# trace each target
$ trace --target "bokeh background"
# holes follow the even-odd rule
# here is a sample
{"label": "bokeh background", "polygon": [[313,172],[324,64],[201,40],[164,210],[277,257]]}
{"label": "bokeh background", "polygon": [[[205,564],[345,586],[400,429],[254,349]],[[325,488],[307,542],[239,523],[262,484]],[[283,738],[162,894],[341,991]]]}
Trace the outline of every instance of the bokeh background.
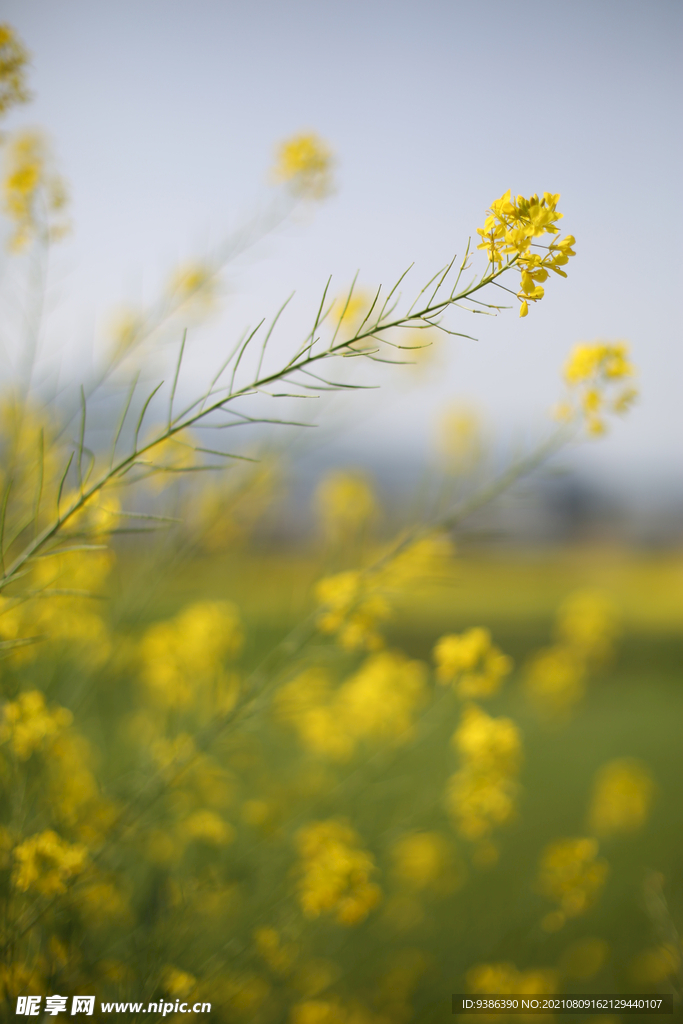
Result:
{"label": "bokeh background", "polygon": [[629,340],[641,374],[642,403],[609,442],[581,449],[576,465],[593,480],[644,493],[680,492],[681,424],[677,394],[681,377],[680,318],[675,302],[680,264],[672,203],[681,175],[677,101],[680,91],[681,6],[672,0],[553,4],[531,1],[523,10],[500,0],[484,5],[461,2],[383,3],[156,2],[103,5],[6,0],[4,16],[15,25],[33,52],[35,100],[28,118],[49,128],[72,192],[75,233],[53,274],[54,330],[60,343],[87,349],[105,331],[110,308],[151,298],[177,262],[209,248],[262,203],[276,142],[307,128],[326,139],[337,155],[337,192],[313,218],[302,218],[255,248],[229,273],[226,316],[201,345],[208,361],[244,324],[274,311],[294,289],[298,314],[307,320],[330,273],[341,291],[357,272],[364,287],[391,282],[412,262],[415,285],[461,251],[491,200],[504,192],[560,191],[566,226],[579,240],[570,282],[524,321],[468,317],[462,329],[480,340],[452,342],[440,372],[412,396],[409,422],[395,393],[378,396],[354,409],[359,427],[345,431],[353,450],[418,460],[429,442],[436,404],[470,395],[497,426],[536,429],[554,395],[564,357],[573,342],[601,338]]}
{"label": "bokeh background", "polygon": [[[677,2],[470,3],[132,2],[5,0],[3,13],[32,52],[34,103],[9,115],[7,129],[33,123],[48,130],[70,191],[74,230],[52,256],[36,389],[62,409],[67,389],[106,351],[117,310],[151,305],[175,268],[205,255],[269,206],[276,144],[302,130],[316,131],[333,149],[335,189],[323,202],[303,204],[226,266],[220,302],[192,320],[178,399],[194,397],[245,327],[271,315],[296,290],[277,344],[283,352],[308,330],[329,274],[338,295],[358,272],[361,289],[390,284],[411,264],[415,290],[473,236],[492,200],[504,193],[561,192],[562,226],[577,237],[577,257],[524,320],[511,309],[492,319],[459,313],[452,326],[478,339],[446,338],[415,365],[380,369],[367,378],[382,387],[286,409],[320,424],[316,431],[258,433],[262,468],[214,490],[174,485],[134,492],[141,508],[176,513],[186,525],[146,537],[113,537],[114,559],[95,561],[92,578],[109,600],[54,614],[55,644],[5,664],[6,699],[37,690],[72,713],[81,735],[63,754],[53,778],[48,747],[28,763],[27,818],[95,848],[109,818],[205,724],[207,703],[185,704],[171,691],[192,692],[196,661],[222,701],[258,672],[269,652],[321,603],[319,582],[371,562],[395,533],[453,493],[464,493],[549,432],[568,353],[577,341],[626,340],[638,370],[639,402],[601,438],[581,441],[403,566],[386,620],[381,603],[368,609],[358,646],[340,640],[351,605],[289,665],[272,672],[280,693],[219,740],[127,839],[104,856],[108,876],[43,921],[18,981],[80,991],[90,983],[102,998],[181,998],[194,992],[213,1002],[217,1019],[300,1024],[384,1024],[449,1019],[451,991],[680,992],[683,914],[682,810],[683,500],[678,216],[681,7]],[[434,647],[442,636],[469,637],[491,694],[472,690],[489,719],[467,719],[467,687],[453,690]],[[177,322],[149,351],[143,377],[167,374],[183,328]],[[489,796],[482,829],[454,779],[471,769]],[[10,257],[3,258],[6,323],[21,320]],[[453,467],[443,453],[448,410],[465,424]],[[46,810],[43,770],[69,806]],[[106,434],[114,420],[107,403],[92,419]],[[374,627],[382,633],[390,661],[371,649]],[[328,903],[315,887],[326,870],[333,875]],[[7,366],[18,356],[5,330]]]}

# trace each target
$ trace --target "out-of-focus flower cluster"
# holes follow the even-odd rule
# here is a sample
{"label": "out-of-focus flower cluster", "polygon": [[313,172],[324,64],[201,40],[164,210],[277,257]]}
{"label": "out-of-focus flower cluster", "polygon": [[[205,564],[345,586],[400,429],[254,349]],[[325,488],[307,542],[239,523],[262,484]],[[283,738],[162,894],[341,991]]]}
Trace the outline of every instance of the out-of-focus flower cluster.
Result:
{"label": "out-of-focus flower cluster", "polygon": [[[477,248],[486,251],[490,263],[496,269],[513,262],[521,274],[521,287],[517,297],[521,300],[520,317],[528,315],[528,303],[540,300],[544,295],[543,284],[551,272],[563,277],[568,276],[563,268],[574,253],[575,238],[572,234],[547,246],[541,246],[533,240],[546,234],[555,235],[559,232],[556,222],[564,216],[556,209],[560,194],[544,193],[541,200],[536,194],[527,199],[520,195],[513,199],[509,189],[501,198],[492,203],[484,227],[476,229],[482,240]],[[545,255],[530,251],[533,247],[546,249]]]}
{"label": "out-of-focus flower cluster", "polygon": [[224,601],[203,601],[187,606],[174,619],[157,623],[149,627],[141,641],[140,649],[143,679],[153,700],[161,707],[170,709],[195,707],[208,699],[215,710],[227,710],[235,700],[235,675],[226,671],[225,662],[239,655],[243,641],[243,632],[239,614],[234,605]]}
{"label": "out-of-focus flower cluster", "polygon": [[588,815],[589,826],[595,834],[603,837],[634,832],[643,826],[648,819],[655,791],[654,781],[648,767],[634,758],[620,758],[609,762],[600,769],[596,778]]}
{"label": "out-of-focus flower cluster", "polygon": [[503,653],[492,643],[490,631],[481,627],[475,627],[461,634],[446,635],[439,640],[434,650],[437,680],[443,684],[451,684],[458,696],[465,699],[489,697],[498,691],[503,680],[512,670],[512,659]]}
{"label": "out-of-focus flower cluster", "polygon": [[464,708],[460,724],[453,735],[452,743],[460,758],[461,767],[449,780],[447,795],[447,807],[460,834],[468,840],[479,844],[474,856],[482,865],[497,860],[497,851],[488,838],[494,829],[510,821],[516,813],[517,780],[522,756],[522,743],[519,729],[511,719],[503,717],[493,718],[476,705],[472,704]]}
{"label": "out-of-focus flower cluster", "polygon": [[27,102],[31,98],[26,83],[26,70],[29,60],[29,56],[25,48],[10,25],[4,22],[0,27],[0,117],[15,105]]}
{"label": "out-of-focus flower cluster", "polygon": [[565,380],[570,390],[569,398],[558,406],[556,413],[559,419],[571,421],[581,418],[591,436],[601,436],[606,430],[606,414],[625,414],[637,399],[638,391],[628,381],[635,376],[635,369],[628,357],[628,345],[622,342],[599,342],[594,344],[583,343],[576,346],[572,352],[564,370]]}
{"label": "out-of-focus flower cluster", "polygon": [[576,917],[585,913],[597,899],[606,881],[609,871],[608,863],[599,856],[599,842],[591,837],[558,839],[547,846],[541,855],[538,876],[538,887],[540,892],[558,905],[558,909],[546,915],[542,923],[546,931],[554,931],[562,927],[566,919]]}
{"label": "out-of-focus flower cluster", "polygon": [[468,971],[466,977],[467,991],[473,994],[528,995],[550,995],[556,992],[559,979],[557,970],[549,968],[519,970],[510,962],[477,964]]}
{"label": "out-of-focus flower cluster", "polygon": [[275,179],[286,183],[295,194],[310,198],[320,199],[328,195],[332,187],[332,153],[323,140],[314,132],[296,135],[282,142],[278,148],[273,172]]}
{"label": "out-of-focus flower cluster", "polygon": [[53,169],[47,141],[40,132],[25,130],[14,135],[7,144],[4,155],[5,168],[2,183],[2,210],[15,227],[9,243],[11,250],[21,251],[34,239],[39,238],[48,241],[56,241],[68,231],[68,222],[64,215],[67,202],[67,193],[64,181]]}
{"label": "out-of-focus flower cluster", "polygon": [[590,672],[609,661],[613,654],[613,645],[619,629],[615,607],[608,597],[597,591],[580,591],[569,596],[559,609],[555,627],[557,643],[536,652],[527,664],[525,686],[528,698],[542,714],[551,716],[564,715],[571,711],[584,695]]}
{"label": "out-of-focus flower cluster", "polygon": [[311,751],[341,761],[348,760],[363,740],[405,740],[412,735],[415,714],[426,700],[426,665],[416,660],[410,660],[402,652],[388,650],[372,654],[363,661],[357,670],[340,685],[334,688],[329,673],[319,668],[309,668],[281,688],[276,695],[275,704],[278,716],[294,726],[302,743]]}
{"label": "out-of-focus flower cluster", "polygon": [[299,898],[305,915],[312,919],[323,913],[333,913],[340,924],[352,925],[364,919],[381,900],[381,889],[369,879],[376,869],[372,856],[360,846],[360,839],[353,829],[344,822],[332,819],[309,824],[300,830],[297,837],[300,860]]}

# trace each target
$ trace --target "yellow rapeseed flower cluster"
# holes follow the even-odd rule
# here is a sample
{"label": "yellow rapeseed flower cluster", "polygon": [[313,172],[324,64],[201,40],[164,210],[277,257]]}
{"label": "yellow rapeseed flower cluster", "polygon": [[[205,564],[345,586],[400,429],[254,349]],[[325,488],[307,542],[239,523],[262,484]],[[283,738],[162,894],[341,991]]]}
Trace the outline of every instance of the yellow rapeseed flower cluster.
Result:
{"label": "yellow rapeseed flower cluster", "polygon": [[591,829],[596,835],[605,836],[636,831],[644,825],[648,818],[655,790],[653,779],[647,767],[639,761],[629,758],[620,758],[609,762],[600,769],[595,781],[588,818]]}
{"label": "yellow rapeseed flower cluster", "polygon": [[558,904],[558,909],[545,916],[542,923],[545,930],[553,931],[561,928],[566,919],[582,915],[595,903],[606,880],[609,870],[607,862],[598,856],[599,846],[597,839],[590,837],[558,839],[544,849],[540,859],[538,877],[538,888],[541,893]]}
{"label": "yellow rapeseed flower cluster", "polygon": [[48,144],[41,132],[25,130],[16,134],[7,144],[4,156],[5,169],[2,181],[2,206],[4,212],[14,225],[14,231],[9,243],[10,249],[17,252],[22,250],[34,239],[41,239],[46,242],[58,240],[68,231],[68,223],[63,216],[67,201],[66,187],[63,179],[52,170]]}
{"label": "yellow rapeseed flower cluster", "polygon": [[329,194],[332,186],[331,172],[332,166],[332,153],[322,139],[314,132],[297,134],[282,142],[277,150],[273,175],[275,179],[286,183],[296,195],[319,199]]}
{"label": "yellow rapeseed flower cluster", "polygon": [[315,589],[315,595],[321,608],[317,621],[318,627],[322,633],[335,636],[341,647],[347,650],[378,649],[384,645],[384,640],[377,627],[389,618],[391,609],[385,597],[371,589],[360,571],[347,571],[320,580]]}
{"label": "yellow rapeseed flower cluster", "polygon": [[489,629],[477,627],[468,630],[461,634],[450,634],[443,637],[438,641],[434,649],[434,656],[437,680],[443,685],[451,684],[460,698],[485,698],[497,692],[503,680],[512,670],[513,664],[511,658],[501,652],[492,642]]}
{"label": "yellow rapeseed flower cluster", "polygon": [[569,596],[558,610],[555,627],[557,642],[536,652],[527,663],[525,685],[527,696],[541,713],[552,716],[567,714],[583,697],[590,670],[608,660],[613,652],[614,640],[618,632],[618,621],[613,603],[603,593],[587,590],[577,592]]}
{"label": "yellow rapeseed flower cluster", "polygon": [[15,701],[7,702],[2,710],[2,719],[0,723],[0,745],[7,743],[15,756],[21,760],[26,760],[36,751],[45,750],[57,736],[71,725],[73,717],[68,709],[61,707],[51,709],[46,706],[44,696],[40,691],[34,690],[19,695]]}
{"label": "yellow rapeseed flower cluster", "polygon": [[300,858],[299,898],[305,917],[314,918],[324,913],[333,914],[339,923],[349,926],[363,921],[381,899],[381,889],[369,879],[376,869],[372,856],[360,846],[359,837],[350,826],[339,820],[330,819],[309,824],[297,833],[297,842]]}
{"label": "yellow rapeseed flower cluster", "polygon": [[88,742],[71,728],[73,717],[69,710],[58,706],[50,708],[46,705],[44,695],[39,691],[29,691],[18,696],[16,700],[5,704],[0,722],[0,749],[4,747],[22,762],[37,754],[41,757],[44,773],[43,782],[50,804],[50,813],[53,820],[76,828],[81,838],[88,840],[98,837],[111,821],[112,809],[108,802],[100,800],[98,788],[91,770],[91,751]]}
{"label": "yellow rapeseed flower cluster", "polygon": [[409,659],[401,651],[382,651],[369,655],[355,672],[335,689],[327,672],[317,668],[307,669],[281,688],[275,698],[276,711],[281,720],[290,722],[296,729],[303,746],[315,753],[340,761],[350,759],[360,741],[378,739],[404,740],[412,736],[415,713],[426,699],[426,666],[421,662]]}
{"label": "yellow rapeseed flower cluster", "polygon": [[81,844],[69,844],[52,830],[47,830],[29,838],[15,848],[12,880],[15,887],[21,891],[33,890],[47,896],[65,892],[69,880],[83,871],[87,865],[89,857],[87,847]]}
{"label": "yellow rapeseed flower cluster", "polygon": [[[566,273],[562,268],[575,253],[572,247],[575,243],[574,235],[568,235],[560,241],[543,247],[533,240],[546,234],[554,235],[560,232],[555,223],[564,216],[556,208],[560,195],[545,192],[541,200],[536,194],[527,199],[520,195],[513,199],[509,189],[501,198],[493,202],[487,216],[484,227],[476,229],[482,240],[477,248],[486,251],[490,263],[497,269],[507,263],[513,263],[521,272],[521,287],[517,297],[521,300],[520,313],[522,317],[528,315],[528,303],[540,300],[545,295],[542,283],[546,281],[550,272],[566,278]],[[531,251],[531,247],[547,249],[545,256]]]}
{"label": "yellow rapeseed flower cluster", "polygon": [[473,704],[465,708],[460,722],[452,738],[452,743],[460,757],[461,767],[449,780],[446,800],[448,809],[461,835],[470,841],[483,842],[480,852],[481,860],[494,859],[495,852],[487,841],[494,828],[510,821],[516,812],[517,779],[522,755],[522,744],[519,729],[511,719],[503,717],[495,718],[488,715],[479,707]]}
{"label": "yellow rapeseed flower cluster", "polygon": [[[33,596],[23,601],[0,597],[0,638],[13,642],[30,639],[45,640],[60,644],[65,650],[78,653],[94,663],[103,663],[111,652],[111,637],[101,609],[93,598],[100,596],[113,562],[111,552],[73,550],[36,559],[32,566]],[[86,514],[93,529],[103,531],[111,527],[109,513],[103,510],[101,514],[94,508]],[[12,656],[17,663],[33,660],[38,654],[39,644],[34,643],[14,649]],[[101,543],[104,536],[102,532],[90,538]]]}
{"label": "yellow rapeseed flower cluster", "polygon": [[556,411],[558,418],[570,421],[580,417],[584,420],[588,433],[593,436],[600,436],[606,431],[606,414],[622,414],[628,411],[638,396],[637,389],[626,382],[635,376],[635,369],[628,357],[628,345],[623,342],[598,342],[593,344],[581,343],[574,348],[564,369],[565,380],[570,389],[569,399],[561,404]]}
{"label": "yellow rapeseed flower cluster", "polygon": [[140,655],[142,666],[142,677],[154,702],[163,707],[185,709],[198,703],[200,695],[214,699],[218,705],[232,696],[229,685],[233,680],[225,672],[225,663],[239,655],[243,641],[243,631],[238,610],[232,603],[224,601],[201,601],[187,606],[171,620],[156,623],[148,628],[140,643]]}
{"label": "yellow rapeseed flower cluster", "polygon": [[4,116],[11,107],[28,101],[30,97],[26,83],[26,70],[29,60],[28,53],[11,26],[4,22],[0,27],[0,116]]}

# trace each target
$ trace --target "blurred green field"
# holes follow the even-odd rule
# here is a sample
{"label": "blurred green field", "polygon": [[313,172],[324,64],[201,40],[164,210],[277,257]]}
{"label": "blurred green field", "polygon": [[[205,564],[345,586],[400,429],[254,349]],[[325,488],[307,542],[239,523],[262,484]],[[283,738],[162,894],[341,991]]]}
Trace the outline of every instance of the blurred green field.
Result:
{"label": "blurred green field", "polygon": [[[409,743],[366,752],[347,765],[324,767],[273,722],[247,724],[225,749],[246,790],[277,782],[285,796],[270,828],[234,848],[236,876],[248,877],[261,893],[260,920],[243,922],[246,930],[271,921],[284,897],[281,839],[307,820],[346,816],[378,857],[385,897],[383,908],[349,931],[321,918],[308,926],[317,952],[341,964],[353,991],[372,991],[381,964],[410,949],[425,957],[425,972],[413,998],[416,1020],[445,1020],[450,1013],[450,993],[465,990],[465,973],[476,963],[512,962],[520,969],[558,968],[572,943],[590,937],[607,941],[610,953],[601,969],[586,980],[560,973],[563,992],[671,991],[669,978],[644,980],[636,958],[661,945],[671,924],[683,922],[683,555],[594,548],[556,550],[492,552],[460,557],[449,577],[405,596],[388,628],[387,640],[412,656],[427,660],[439,636],[486,623],[499,647],[514,657],[517,668],[500,694],[486,703],[489,714],[510,716],[520,726],[525,744],[519,816],[496,836],[501,858],[484,870],[462,860],[460,882],[454,893],[423,893],[412,904],[393,892],[388,851],[397,836],[414,829],[453,833],[443,802],[444,781],[457,765],[449,742],[461,710],[450,692],[438,693]],[[182,605],[200,598],[229,598],[239,606],[247,627],[246,664],[254,666],[310,608],[310,588],[322,571],[316,556],[271,551],[183,559],[149,590],[144,587],[144,559],[121,557],[113,586],[114,608],[134,634],[147,622],[174,614]],[[651,818],[638,834],[605,840],[601,851],[610,864],[609,879],[596,905],[551,935],[539,925],[549,906],[534,884],[540,850],[555,838],[585,835],[587,806],[595,773],[604,762],[623,757],[639,758],[652,770],[657,791]],[[567,594],[583,588],[600,589],[613,600],[622,620],[616,660],[591,680],[587,697],[566,722],[543,723],[529,706],[521,688],[522,669],[531,652],[551,641],[554,614]],[[646,873],[661,872],[670,916],[668,923],[654,920],[645,903]],[[310,772],[310,787],[301,787],[301,772]]]}

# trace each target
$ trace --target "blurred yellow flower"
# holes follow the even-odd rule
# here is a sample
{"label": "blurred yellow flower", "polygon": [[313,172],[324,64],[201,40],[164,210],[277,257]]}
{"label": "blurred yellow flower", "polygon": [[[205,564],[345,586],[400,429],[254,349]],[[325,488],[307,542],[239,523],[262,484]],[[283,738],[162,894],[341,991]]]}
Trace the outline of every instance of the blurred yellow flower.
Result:
{"label": "blurred yellow flower", "polygon": [[555,840],[543,850],[540,860],[538,878],[538,888],[544,895],[558,903],[560,912],[566,918],[576,917],[586,912],[597,899],[607,877],[609,869],[606,861],[598,857],[599,845],[596,839],[588,837]]}
{"label": "blurred yellow flower", "polygon": [[[460,755],[462,768],[449,779],[446,798],[446,806],[461,834],[470,841],[486,840],[493,828],[509,822],[515,816],[518,787],[516,780],[521,760],[522,748],[520,732],[514,722],[507,718],[492,718],[475,705],[471,705],[464,710],[460,724],[451,741]],[[483,866],[485,860],[492,864],[495,857],[479,859]]]}
{"label": "blurred yellow flower", "polygon": [[375,494],[371,484],[363,473],[351,471],[335,471],[328,474],[317,487],[315,499],[325,531],[334,541],[341,541],[352,538],[368,525],[377,514],[378,506]]}
{"label": "blurred yellow flower", "polygon": [[588,818],[591,829],[598,835],[603,836],[633,832],[643,826],[647,820],[655,789],[653,779],[646,765],[634,759],[624,758],[610,761],[601,768],[596,777]]}
{"label": "blurred yellow flower", "polygon": [[351,827],[341,821],[330,819],[311,823],[298,831],[297,841],[300,857],[300,871],[299,896],[304,915],[309,918],[314,918],[325,912],[334,914],[339,924],[352,925],[361,922],[381,899],[381,889],[369,880],[376,869],[372,856],[359,846],[359,837]]}
{"label": "blurred yellow flower", "polygon": [[16,847],[14,851],[15,864],[12,876],[13,885],[21,891],[32,889],[44,895],[52,895],[65,892],[69,880],[84,871],[89,858],[88,850],[83,844],[69,844],[53,831],[49,830],[32,836]]}
{"label": "blurred yellow flower", "polygon": [[253,937],[257,950],[272,970],[279,974],[287,974],[295,962],[298,951],[296,945],[292,943],[282,942],[281,936],[275,928],[269,927],[261,927],[254,930]]}
{"label": "blurred yellow flower", "polygon": [[29,62],[29,55],[12,27],[4,22],[0,27],[0,116],[4,115],[12,106],[27,102],[30,98],[25,79],[27,66]]}
{"label": "blurred yellow flower", "polygon": [[540,968],[520,971],[509,961],[476,965],[468,970],[466,977],[467,991],[472,994],[531,995],[550,995],[557,991],[558,978],[556,970]]}
{"label": "blurred yellow flower", "polygon": [[164,969],[162,974],[161,983],[162,988],[167,994],[173,998],[182,998],[186,997],[193,991],[197,984],[197,980],[194,976],[171,965],[167,965]]}
{"label": "blurred yellow flower", "polygon": [[234,829],[213,811],[206,809],[193,811],[181,824],[178,831],[185,837],[200,840],[211,845],[221,846],[229,844],[234,836]]}
{"label": "blurred yellow flower", "polygon": [[616,607],[611,599],[601,591],[581,590],[572,594],[563,602],[557,614],[556,631],[559,640],[592,661],[603,662],[613,653],[613,642],[619,632],[619,625]]}
{"label": "blurred yellow flower", "polygon": [[340,645],[347,650],[376,649],[384,645],[384,640],[376,627],[390,617],[390,606],[381,594],[372,592],[359,571],[348,571],[320,580],[315,589],[315,595],[321,608],[318,618],[318,627],[322,633],[336,635]]}
{"label": "blurred yellow flower", "polygon": [[623,383],[635,375],[635,369],[628,357],[628,345],[623,342],[597,342],[592,344],[584,343],[575,346],[564,368],[565,380],[571,390],[573,415],[582,418],[590,435],[598,436],[606,431],[605,413],[622,414],[630,408],[637,396],[637,390],[632,386]]}
{"label": "blurred yellow flower", "polygon": [[142,677],[155,701],[165,707],[189,707],[198,699],[200,692],[208,696],[210,692],[216,697],[226,661],[239,655],[243,641],[243,631],[238,610],[228,601],[201,601],[187,606],[173,619],[149,626],[140,643]]}
{"label": "blurred yellow flower", "polygon": [[202,304],[205,308],[211,306],[215,298],[216,288],[216,271],[210,266],[199,263],[191,263],[178,268],[171,277],[168,288],[169,296],[173,302],[182,304],[192,301]]}
{"label": "blurred yellow flower", "polygon": [[10,249],[17,252],[24,249],[31,240],[54,241],[63,236],[68,229],[67,221],[61,215],[66,207],[67,197],[65,182],[51,169],[51,159],[47,142],[41,133],[31,130],[24,130],[11,138],[5,149],[5,170],[2,182],[2,203],[4,212],[14,224],[14,232],[9,241]]}
{"label": "blurred yellow flower", "polygon": [[415,832],[402,837],[392,846],[391,853],[394,864],[394,874],[398,881],[410,889],[419,890],[431,890],[435,892],[445,893],[454,891],[461,881],[461,873],[456,866],[452,848],[444,836],[437,832]]}
{"label": "blurred yellow flower", "polygon": [[463,405],[452,405],[439,418],[439,448],[444,457],[448,471],[455,474],[464,474],[472,471],[481,457],[482,451],[482,430],[481,417],[474,409]]}
{"label": "blurred yellow flower", "polygon": [[513,665],[512,660],[492,644],[488,629],[477,627],[460,634],[452,634],[442,637],[437,643],[434,649],[434,656],[437,680],[443,684],[451,683],[456,693],[462,698],[480,698],[489,696],[497,692],[504,677],[511,672]]}
{"label": "blurred yellow flower", "polygon": [[68,708],[56,707],[51,710],[46,707],[43,694],[39,691],[34,690],[19,695],[16,701],[5,703],[3,710],[3,715],[0,724],[0,744],[8,743],[19,760],[27,760],[34,751],[45,749],[53,739],[71,725],[73,717]]}
{"label": "blurred yellow flower", "polygon": [[273,172],[275,179],[287,183],[295,194],[320,200],[330,193],[332,186],[331,172],[333,159],[330,149],[315,132],[297,134],[281,143],[277,149],[275,166]]}
{"label": "blurred yellow flower", "polygon": [[528,697],[541,713],[553,715],[560,715],[571,709],[585,694],[586,662],[571,648],[558,645],[539,650],[532,657],[526,666],[525,690]]}

